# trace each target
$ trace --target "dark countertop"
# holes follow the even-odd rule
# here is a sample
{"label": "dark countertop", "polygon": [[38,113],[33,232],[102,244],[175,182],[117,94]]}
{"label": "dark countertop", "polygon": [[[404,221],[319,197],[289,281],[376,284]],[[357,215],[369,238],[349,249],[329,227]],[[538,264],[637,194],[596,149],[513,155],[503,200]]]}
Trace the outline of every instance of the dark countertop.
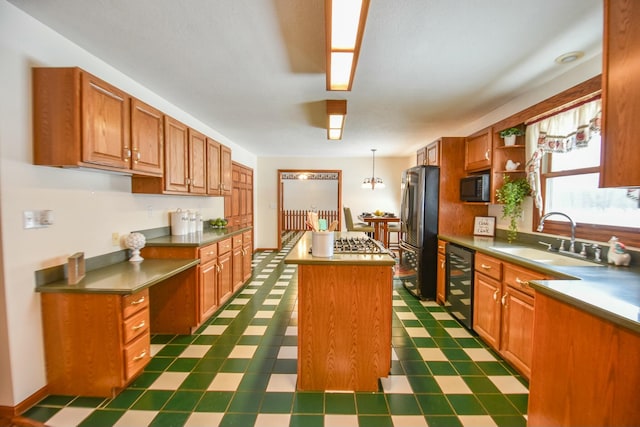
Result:
{"label": "dark countertop", "polygon": [[227,227],[218,229],[212,228],[205,228],[203,232],[192,233],[184,235],[166,235],[146,240],[145,246],[191,246],[195,247],[200,246],[204,246],[244,232],[252,229],[252,227]]}
{"label": "dark countertop", "polygon": [[532,246],[511,244],[505,241],[488,237],[468,236],[438,235],[442,240],[470,248],[482,253],[534,270],[554,276],[559,280],[548,280],[532,281],[531,285],[536,291],[547,295],[614,323],[640,333],[640,270],[637,266],[629,267],[619,267],[603,263],[592,266],[561,266],[537,262],[493,249],[497,247]]}
{"label": "dark countertop", "polygon": [[[390,254],[362,254],[336,253],[331,257],[314,257],[310,252],[312,237],[312,233],[308,230],[299,240],[289,253],[284,260],[285,264],[327,265],[351,265],[374,266],[391,266],[395,265],[395,260]],[[342,237],[363,237],[366,233],[354,232],[335,232],[335,238]]]}
{"label": "dark countertop", "polygon": [[153,285],[181,272],[193,267],[199,263],[199,259],[146,259],[140,262],[121,262],[87,272],[85,276],[78,284],[70,285],[64,280],[50,283],[36,287],[36,292],[79,293],[131,294]]}

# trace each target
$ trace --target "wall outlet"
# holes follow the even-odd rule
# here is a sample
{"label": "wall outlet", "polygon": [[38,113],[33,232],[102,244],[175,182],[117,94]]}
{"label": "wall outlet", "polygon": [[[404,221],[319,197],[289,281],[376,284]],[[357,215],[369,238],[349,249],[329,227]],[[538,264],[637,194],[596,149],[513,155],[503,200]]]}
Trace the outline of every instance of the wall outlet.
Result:
{"label": "wall outlet", "polygon": [[120,236],[118,232],[113,232],[111,238],[112,242],[112,246],[119,246],[120,244]]}

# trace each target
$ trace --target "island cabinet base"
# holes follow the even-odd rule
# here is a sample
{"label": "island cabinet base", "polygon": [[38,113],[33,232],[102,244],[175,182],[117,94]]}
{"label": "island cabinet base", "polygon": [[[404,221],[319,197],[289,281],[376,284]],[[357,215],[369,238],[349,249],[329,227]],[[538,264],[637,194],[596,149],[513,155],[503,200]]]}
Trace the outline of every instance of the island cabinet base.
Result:
{"label": "island cabinet base", "polygon": [[298,390],[333,390],[378,391],[378,379],[389,375],[391,366],[392,280],[392,266],[328,265],[303,265],[298,270]]}
{"label": "island cabinet base", "polygon": [[603,319],[538,292],[536,296],[535,313],[533,357],[531,372],[528,414],[528,426],[640,426],[640,406],[637,401],[640,384],[640,335]]}

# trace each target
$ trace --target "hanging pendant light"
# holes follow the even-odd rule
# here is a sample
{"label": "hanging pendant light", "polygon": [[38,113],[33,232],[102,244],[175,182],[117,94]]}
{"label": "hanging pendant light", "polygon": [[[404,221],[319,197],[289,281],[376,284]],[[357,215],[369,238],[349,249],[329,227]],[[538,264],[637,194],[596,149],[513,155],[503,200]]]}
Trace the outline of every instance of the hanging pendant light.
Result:
{"label": "hanging pendant light", "polygon": [[375,176],[375,153],[376,149],[371,149],[373,158],[372,176],[369,178],[365,178],[361,186],[364,189],[368,189],[375,190],[376,187],[380,189],[385,188],[385,184],[381,178]]}

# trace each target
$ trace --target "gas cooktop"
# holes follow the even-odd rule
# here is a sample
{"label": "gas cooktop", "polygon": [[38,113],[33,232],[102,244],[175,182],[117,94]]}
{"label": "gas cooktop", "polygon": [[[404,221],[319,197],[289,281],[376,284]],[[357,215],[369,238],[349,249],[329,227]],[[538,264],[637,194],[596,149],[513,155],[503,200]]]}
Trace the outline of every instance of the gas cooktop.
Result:
{"label": "gas cooktop", "polygon": [[387,253],[390,252],[378,241],[368,237],[339,237],[334,240],[334,253],[370,254]]}

